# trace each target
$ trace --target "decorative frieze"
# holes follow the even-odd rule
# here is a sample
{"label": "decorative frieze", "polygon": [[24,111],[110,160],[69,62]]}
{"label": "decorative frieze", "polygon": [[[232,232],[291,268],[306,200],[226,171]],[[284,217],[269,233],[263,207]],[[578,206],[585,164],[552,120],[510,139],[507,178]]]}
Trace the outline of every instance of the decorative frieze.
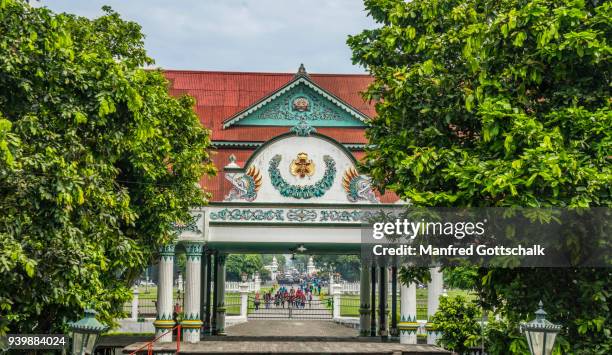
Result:
{"label": "decorative frieze", "polygon": [[213,221],[284,221],[284,214],[282,209],[269,210],[255,209],[245,209],[237,208],[231,209],[225,208],[218,211],[210,213],[210,220]]}
{"label": "decorative frieze", "polygon": [[268,209],[244,207],[246,208],[226,208],[211,211],[209,215],[211,222],[266,222],[271,223],[286,222],[284,223],[293,222],[332,223],[360,223],[371,217],[375,211],[367,211],[352,209],[326,209],[304,208]]}
{"label": "decorative frieze", "polygon": [[313,221],[317,221],[317,211],[313,210],[303,209],[289,209],[286,214],[289,221],[295,221],[304,222]]}

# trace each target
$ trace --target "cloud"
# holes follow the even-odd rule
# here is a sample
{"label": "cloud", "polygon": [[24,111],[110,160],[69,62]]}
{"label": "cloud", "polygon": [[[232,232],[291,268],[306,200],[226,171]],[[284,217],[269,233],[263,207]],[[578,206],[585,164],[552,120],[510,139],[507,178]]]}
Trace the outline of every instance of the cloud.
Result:
{"label": "cloud", "polygon": [[126,19],[139,22],[146,36],[145,44],[149,54],[162,68],[175,69],[294,72],[302,61],[310,72],[341,73],[362,73],[363,69],[351,64],[350,51],[346,45],[347,36],[375,26],[371,19],[367,17],[360,0],[222,0],[186,0],[180,1],[146,0],[108,0],[104,1],[44,0],[40,3],[57,12],[70,12],[92,18],[101,15],[101,6],[108,4]]}

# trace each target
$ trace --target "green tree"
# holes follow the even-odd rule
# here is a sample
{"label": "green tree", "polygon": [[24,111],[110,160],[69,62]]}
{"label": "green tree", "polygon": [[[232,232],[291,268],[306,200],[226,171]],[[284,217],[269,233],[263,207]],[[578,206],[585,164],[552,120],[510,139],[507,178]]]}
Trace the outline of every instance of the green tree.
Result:
{"label": "green tree", "polygon": [[338,272],[344,280],[352,282],[354,281],[358,281],[360,277],[360,272],[361,262],[359,256],[355,255],[318,255],[314,257],[315,266],[319,269],[323,271],[323,276],[327,276],[325,264],[329,265],[332,264],[335,272]]}
{"label": "green tree", "polygon": [[256,272],[260,272],[261,273],[264,268],[263,260],[262,255],[258,254],[231,254],[227,257],[226,264],[226,276],[228,280],[235,281],[241,281],[241,274],[245,273],[250,276]]}
{"label": "green tree", "polygon": [[478,281],[478,277],[479,275],[477,269],[467,266],[458,266],[454,267],[449,267],[444,269],[444,284],[451,288],[455,288],[467,290],[471,290],[475,288]]}
{"label": "green tree", "polygon": [[208,154],[209,132],[201,126],[193,108],[193,99],[186,97],[176,99],[168,95],[168,83],[159,71],[141,69],[153,61],[146,56],[139,24],[124,21],[107,7],[102,17],[92,20],[67,14],[55,14],[44,8],[33,8],[20,0],[2,0],[0,4],[0,284],[0,332],[39,333],[64,330],[65,322],[82,317],[84,308],[91,307],[98,311],[101,319],[109,324],[122,313],[121,305],[130,298],[130,284],[155,257],[156,251],[174,238],[170,223],[187,220],[189,208],[206,203],[206,197],[197,183],[204,174],[215,173]]}
{"label": "green tree", "polygon": [[446,349],[451,350],[459,354],[469,353],[468,339],[480,332],[480,327],[476,319],[479,314],[478,306],[471,302],[467,302],[462,296],[457,296],[453,298],[445,297],[441,297],[438,311],[434,315],[431,320],[435,326],[435,330],[441,332],[438,342]]}
{"label": "green tree", "polygon": [[[610,92],[610,74],[612,3],[608,1],[556,0],[413,0],[365,0],[366,9],[380,27],[348,38],[354,62],[363,65],[375,78],[364,97],[376,101],[377,117],[370,122],[367,133],[370,143],[362,169],[380,190],[389,189],[419,205],[452,207],[457,206],[590,207],[611,205],[612,169],[610,154],[612,150],[612,120]],[[481,269],[479,273],[478,291],[486,306],[494,308],[516,326],[517,322],[531,318],[541,297],[552,320],[564,326],[559,342],[566,352],[597,354],[610,353],[612,275],[609,269]]]}
{"label": "green tree", "polygon": [[282,272],[285,268],[286,260],[285,256],[282,254],[263,254],[262,256],[264,265],[271,265],[273,260],[273,257],[276,257],[278,266],[278,270]]}

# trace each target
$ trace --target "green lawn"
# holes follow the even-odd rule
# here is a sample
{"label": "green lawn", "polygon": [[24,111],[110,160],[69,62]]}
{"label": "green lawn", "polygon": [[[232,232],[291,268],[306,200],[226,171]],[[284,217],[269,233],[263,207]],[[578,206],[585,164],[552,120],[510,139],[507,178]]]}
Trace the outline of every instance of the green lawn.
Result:
{"label": "green lawn", "polygon": [[[341,298],[340,315],[348,317],[359,317],[360,300],[359,295],[342,295]],[[417,319],[421,319],[423,320],[427,319],[427,289],[417,289]],[[468,291],[462,290],[448,290],[447,293],[448,297],[453,297],[460,295],[469,300],[476,297]],[[400,300],[398,296],[397,303],[397,308],[398,318],[399,320],[400,304]],[[389,296],[387,302],[389,313],[391,309],[391,296]],[[327,295],[322,292],[321,300],[327,299]]]}

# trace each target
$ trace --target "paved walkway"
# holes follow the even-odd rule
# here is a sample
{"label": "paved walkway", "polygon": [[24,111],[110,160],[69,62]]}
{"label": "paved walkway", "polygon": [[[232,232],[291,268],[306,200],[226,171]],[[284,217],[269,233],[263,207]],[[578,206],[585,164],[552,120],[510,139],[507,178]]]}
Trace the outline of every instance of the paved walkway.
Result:
{"label": "paved walkway", "polygon": [[234,336],[310,336],[317,337],[321,336],[332,337],[353,337],[358,335],[358,330],[335,323],[331,321],[309,320],[249,320],[248,322],[235,325],[226,328],[227,335]]}
{"label": "paved walkway", "polygon": [[[436,347],[427,345],[407,345],[395,343],[356,342],[288,341],[203,341],[197,344],[181,344],[180,354],[306,354],[361,354],[418,355],[443,354],[450,355],[451,353]],[[174,353],[177,344],[171,343],[162,345],[156,345],[153,350],[157,353],[161,351]],[[135,343],[123,349],[124,354],[137,349],[145,343]],[[146,354],[145,350],[140,354]]]}

